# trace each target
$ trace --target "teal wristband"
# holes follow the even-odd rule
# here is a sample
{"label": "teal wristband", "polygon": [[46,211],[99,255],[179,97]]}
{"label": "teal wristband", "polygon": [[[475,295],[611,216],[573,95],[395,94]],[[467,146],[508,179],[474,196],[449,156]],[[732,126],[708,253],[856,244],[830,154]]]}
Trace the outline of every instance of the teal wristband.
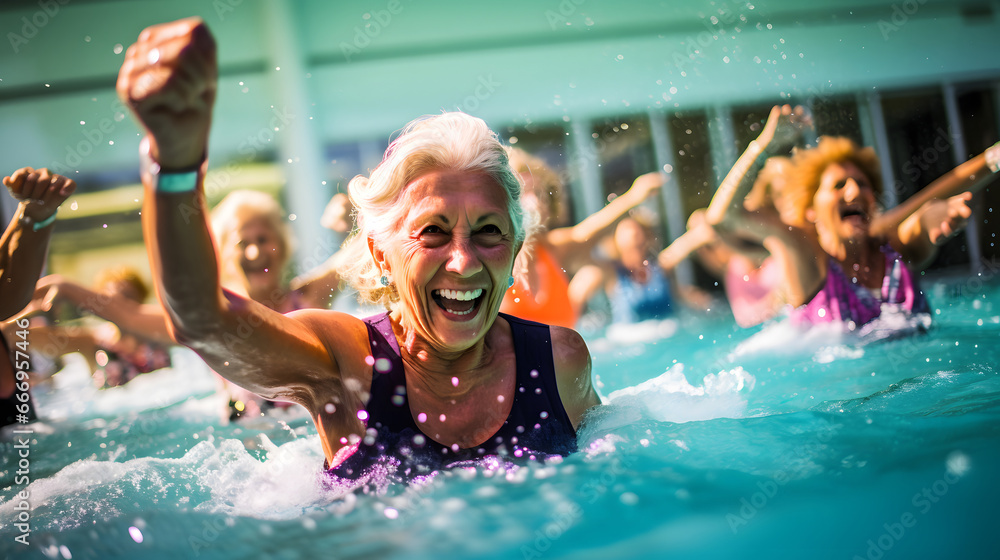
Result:
{"label": "teal wristband", "polygon": [[199,170],[174,173],[164,173],[158,172],[158,166],[154,165],[154,170],[152,174],[155,191],[165,193],[186,193],[195,191],[197,189]]}
{"label": "teal wristband", "polygon": [[36,222],[33,219],[26,215],[22,215],[19,221],[25,226],[31,225],[32,231],[37,232],[52,224],[56,220],[57,212],[44,220]]}
{"label": "teal wristband", "polygon": [[33,223],[32,230],[36,232],[50,225],[55,221],[57,215],[57,211],[49,217],[42,221]]}
{"label": "teal wristband", "polygon": [[140,142],[140,172],[143,177],[148,177],[155,191],[172,194],[193,192],[197,189],[199,174],[204,164],[204,160],[192,168],[173,171],[163,171],[158,163],[151,158],[149,151],[149,140],[147,136]]}

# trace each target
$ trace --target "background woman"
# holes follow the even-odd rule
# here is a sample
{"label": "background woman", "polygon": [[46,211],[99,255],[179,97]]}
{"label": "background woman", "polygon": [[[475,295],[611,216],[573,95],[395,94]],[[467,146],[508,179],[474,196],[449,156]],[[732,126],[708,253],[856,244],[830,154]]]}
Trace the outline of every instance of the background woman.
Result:
{"label": "background woman", "polygon": [[630,189],[603,208],[574,226],[558,227],[566,218],[566,203],[560,179],[542,160],[516,148],[509,148],[510,163],[524,183],[524,205],[539,217],[538,227],[529,228],[528,238],[515,266],[515,283],[504,299],[502,311],[526,319],[568,327],[574,327],[589,297],[602,281],[600,275],[593,274],[593,268],[577,279],[574,275],[577,271],[592,263],[591,252],[598,241],[613,230],[616,223],[630,210],[656,194],[665,179],[659,172],[645,174],[637,178]]}

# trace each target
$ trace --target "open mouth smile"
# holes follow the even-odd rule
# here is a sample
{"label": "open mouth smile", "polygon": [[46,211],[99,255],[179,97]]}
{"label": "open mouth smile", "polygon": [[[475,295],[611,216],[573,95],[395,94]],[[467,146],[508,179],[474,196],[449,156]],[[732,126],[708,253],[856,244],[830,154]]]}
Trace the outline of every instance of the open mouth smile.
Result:
{"label": "open mouth smile", "polygon": [[445,312],[456,317],[461,317],[470,315],[477,311],[481,304],[483,299],[484,289],[466,290],[468,291],[445,289],[432,290],[431,294],[435,303]]}
{"label": "open mouth smile", "polygon": [[856,218],[861,221],[868,222],[868,214],[862,208],[855,206],[844,208],[840,209],[840,220],[847,220],[852,218]]}

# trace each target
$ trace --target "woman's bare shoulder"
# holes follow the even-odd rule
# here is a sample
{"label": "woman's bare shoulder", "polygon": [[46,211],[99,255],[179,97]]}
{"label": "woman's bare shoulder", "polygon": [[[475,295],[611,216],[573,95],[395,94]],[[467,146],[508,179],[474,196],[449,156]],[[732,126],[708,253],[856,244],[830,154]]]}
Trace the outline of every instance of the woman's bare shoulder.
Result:
{"label": "woman's bare shoulder", "polygon": [[309,308],[291,312],[286,315],[294,319],[314,333],[323,343],[331,355],[339,361],[358,357],[363,358],[371,353],[366,324],[363,320],[347,313],[336,311]]}
{"label": "woman's bare shoulder", "polygon": [[591,366],[591,357],[584,338],[573,329],[562,327],[550,326],[552,341],[555,372],[559,395],[565,409],[575,428],[578,428],[584,413],[592,407],[600,404],[600,400],[593,388]]}

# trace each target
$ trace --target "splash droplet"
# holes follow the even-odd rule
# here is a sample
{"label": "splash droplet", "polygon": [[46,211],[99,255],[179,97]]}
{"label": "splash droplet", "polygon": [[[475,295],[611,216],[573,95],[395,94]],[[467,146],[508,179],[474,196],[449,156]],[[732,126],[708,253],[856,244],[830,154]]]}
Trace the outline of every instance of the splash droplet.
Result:
{"label": "splash droplet", "polygon": [[143,543],[143,536],[139,528],[134,526],[130,526],[128,530],[131,537],[136,543]]}

